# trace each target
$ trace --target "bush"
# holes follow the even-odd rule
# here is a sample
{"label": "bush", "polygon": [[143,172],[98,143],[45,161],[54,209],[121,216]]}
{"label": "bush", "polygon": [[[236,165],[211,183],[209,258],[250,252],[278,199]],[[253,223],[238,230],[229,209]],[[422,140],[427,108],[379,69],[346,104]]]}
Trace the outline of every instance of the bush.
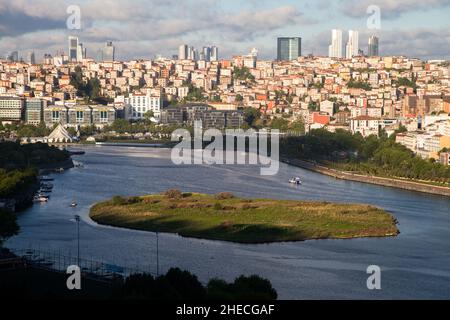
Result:
{"label": "bush", "polygon": [[229,192],[223,192],[216,194],[215,197],[217,200],[223,200],[230,199],[234,198],[234,197],[233,193]]}
{"label": "bush", "polygon": [[19,228],[15,214],[2,209],[0,209],[0,248],[2,245],[3,241],[4,241],[13,236],[18,234]]}
{"label": "bush", "polygon": [[212,300],[277,300],[277,292],[272,286],[269,280],[260,277],[256,275],[253,275],[249,277],[241,276],[234,281],[234,283],[229,284],[222,280],[218,279],[214,279],[210,280],[207,286],[207,290],[208,298]]}
{"label": "bush", "polygon": [[142,202],[142,199],[140,197],[134,196],[132,197],[130,197],[126,199],[126,203],[129,204],[134,204]]}
{"label": "bush", "polygon": [[127,203],[127,200],[121,196],[114,196],[111,201],[113,205],[123,205]]}
{"label": "bush", "polygon": [[176,189],[170,189],[166,191],[165,190],[164,194],[167,198],[172,199],[181,199],[183,196],[182,192],[180,190]]}
{"label": "bush", "polygon": [[223,209],[222,205],[221,204],[217,202],[217,203],[214,204],[213,208],[214,210],[218,210],[218,211]]}

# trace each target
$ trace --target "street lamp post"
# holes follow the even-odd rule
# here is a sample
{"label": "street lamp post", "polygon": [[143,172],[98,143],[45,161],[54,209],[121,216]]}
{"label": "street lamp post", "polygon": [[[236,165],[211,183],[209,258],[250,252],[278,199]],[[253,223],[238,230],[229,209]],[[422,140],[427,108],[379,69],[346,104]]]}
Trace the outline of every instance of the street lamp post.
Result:
{"label": "street lamp post", "polygon": [[79,268],[80,266],[80,236],[79,229],[80,217],[79,215],[75,215],[75,220],[77,223],[77,264]]}
{"label": "street lamp post", "polygon": [[160,233],[156,232],[156,258],[157,268],[156,272],[158,278],[159,275],[159,234]]}

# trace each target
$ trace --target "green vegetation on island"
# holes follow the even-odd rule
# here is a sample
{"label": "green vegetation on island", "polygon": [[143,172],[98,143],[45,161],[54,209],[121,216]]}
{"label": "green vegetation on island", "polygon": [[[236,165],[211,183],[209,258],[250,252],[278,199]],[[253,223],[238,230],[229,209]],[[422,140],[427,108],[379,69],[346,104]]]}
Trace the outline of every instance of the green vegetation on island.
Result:
{"label": "green vegetation on island", "polygon": [[383,210],[369,205],[287,200],[259,199],[248,199],[238,198],[229,193],[214,195],[183,193],[177,190],[169,190],[162,194],[126,198],[117,196],[108,201],[96,204],[91,208],[90,217],[100,224],[157,232],[177,233],[181,236],[246,243],[261,243],[287,241],[298,241],[312,239],[340,239],[362,237],[374,237],[393,236],[398,234],[395,219]]}

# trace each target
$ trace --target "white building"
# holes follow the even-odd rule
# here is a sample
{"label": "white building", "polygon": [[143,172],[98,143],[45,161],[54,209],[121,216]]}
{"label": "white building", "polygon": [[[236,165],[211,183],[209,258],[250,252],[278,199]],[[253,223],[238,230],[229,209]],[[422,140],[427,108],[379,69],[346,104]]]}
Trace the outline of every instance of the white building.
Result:
{"label": "white building", "polygon": [[344,57],[343,56],[342,51],[342,30],[338,29],[333,29],[332,32],[332,39],[331,44],[329,47],[329,57],[340,58]]}
{"label": "white building", "polygon": [[353,56],[357,56],[359,53],[359,35],[358,31],[353,30],[349,30],[349,39],[346,46],[346,58],[350,60]]}
{"label": "white building", "polygon": [[184,44],[179,46],[178,59],[180,60],[184,60],[188,59],[189,51],[189,49],[187,45]]}
{"label": "white building", "polygon": [[149,111],[153,111],[155,119],[159,119],[162,106],[162,97],[160,96],[148,94],[138,93],[130,94],[128,98],[125,98],[125,104],[130,105],[132,109],[133,114],[132,119],[136,120],[145,119],[145,114]]}

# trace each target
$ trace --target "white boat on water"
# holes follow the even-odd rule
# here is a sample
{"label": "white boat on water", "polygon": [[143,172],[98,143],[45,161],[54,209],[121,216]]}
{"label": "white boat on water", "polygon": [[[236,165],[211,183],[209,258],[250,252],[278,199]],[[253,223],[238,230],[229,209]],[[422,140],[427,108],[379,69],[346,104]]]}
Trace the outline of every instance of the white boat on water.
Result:
{"label": "white boat on water", "polygon": [[294,177],[296,178],[291,178],[289,181],[289,183],[297,185],[301,185],[302,183],[301,178],[299,177]]}
{"label": "white boat on water", "polygon": [[37,202],[44,203],[48,202],[48,198],[46,197],[42,197],[36,196],[33,198],[33,202]]}

